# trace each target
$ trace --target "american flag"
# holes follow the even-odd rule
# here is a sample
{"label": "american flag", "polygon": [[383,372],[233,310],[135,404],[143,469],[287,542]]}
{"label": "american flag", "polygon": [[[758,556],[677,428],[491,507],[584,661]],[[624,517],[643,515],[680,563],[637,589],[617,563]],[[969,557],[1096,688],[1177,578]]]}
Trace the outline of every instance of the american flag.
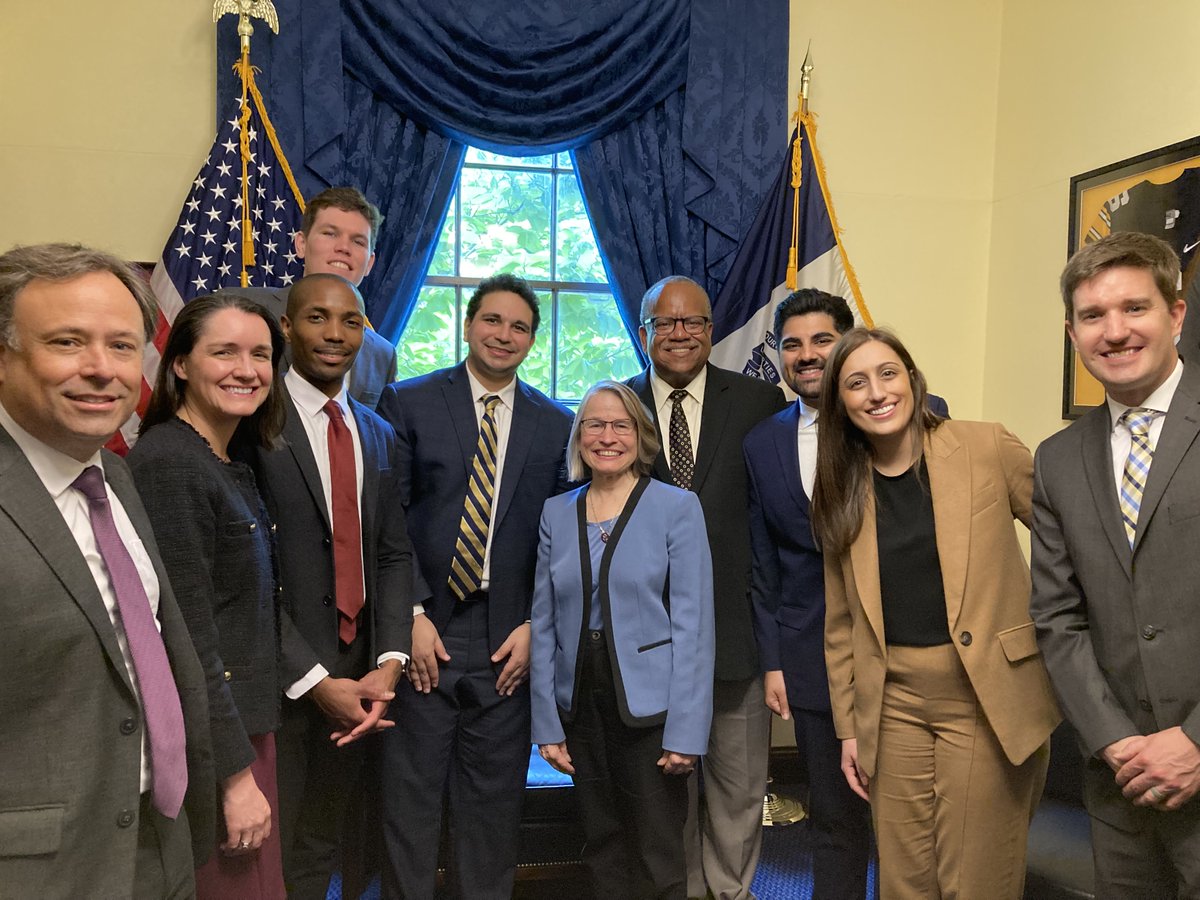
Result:
{"label": "american flag", "polygon": [[[224,287],[240,287],[243,256],[241,122],[242,99],[238,96],[230,117],[223,122],[210,152],[194,181],[174,228],[151,275],[151,285],[161,309],[154,344],[147,348],[143,370],[142,396],[136,413],[108,445],[121,454],[135,441],[137,429],[157,373],[161,351],[174,318],[185,302]],[[255,265],[247,267],[250,287],[286,286],[302,275],[303,263],[294,253],[293,240],[301,224],[302,201],[290,181],[280,151],[274,146],[257,91],[252,88],[248,125],[249,155],[246,171]]]}

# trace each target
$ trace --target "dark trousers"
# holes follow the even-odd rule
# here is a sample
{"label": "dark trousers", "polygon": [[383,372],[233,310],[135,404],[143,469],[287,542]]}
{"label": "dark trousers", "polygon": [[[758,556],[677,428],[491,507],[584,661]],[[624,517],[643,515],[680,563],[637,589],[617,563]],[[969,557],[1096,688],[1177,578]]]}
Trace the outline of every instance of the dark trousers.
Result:
{"label": "dark trousers", "polygon": [[190,832],[186,812],[182,809],[175,820],[168,819],[155,809],[148,793],[143,795],[140,804],[133,896],[135,900],[181,900],[195,897],[195,886]]}
{"label": "dark trousers", "polygon": [[840,769],[841,741],[836,737],[831,712],[813,711],[791,707],[797,747],[808,770],[809,788],[809,822],[813,837],[813,900],[862,900],[866,896],[868,863],[870,855],[870,810],[868,804],[852,791]]}
{"label": "dark trousers", "polygon": [[588,633],[573,720],[565,726],[567,745],[575,770],[574,780],[586,838],[583,857],[597,898],[687,898],[683,835],[687,811],[687,778],[663,774],[657,763],[662,754],[663,726],[632,728],[621,721],[606,642],[601,632]]}
{"label": "dark trousers", "polygon": [[[366,737],[339,749],[329,737],[334,728],[309,695],[296,700],[282,699],[281,725],[276,735],[277,780],[279,799],[279,826],[282,845],[284,878],[291,900],[325,900],[331,875],[338,866],[343,824],[349,804],[364,794],[375,797],[374,790],[366,791],[360,780],[367,743],[374,738]],[[358,678],[367,671],[369,639],[361,633],[351,646],[343,648],[330,673],[334,677]]]}
{"label": "dark trousers", "polygon": [[511,898],[519,841],[519,825],[531,744],[529,692],[525,684],[511,697],[498,695],[495,685],[501,666],[490,662],[486,599],[458,604],[441,638],[451,659],[440,666],[438,686],[429,694],[418,693],[408,682],[400,683],[390,711],[398,726],[383,735],[383,793],[385,862],[383,876],[384,897],[422,900],[433,897],[444,797],[448,803],[452,857],[448,867],[452,894],[465,900]]}

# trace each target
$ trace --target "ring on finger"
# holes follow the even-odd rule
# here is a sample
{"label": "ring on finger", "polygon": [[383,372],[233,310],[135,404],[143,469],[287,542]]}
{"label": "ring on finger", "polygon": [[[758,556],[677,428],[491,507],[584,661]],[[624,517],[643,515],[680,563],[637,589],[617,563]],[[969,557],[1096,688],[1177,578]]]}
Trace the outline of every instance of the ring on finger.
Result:
{"label": "ring on finger", "polygon": [[1160,802],[1167,795],[1156,786],[1150,789],[1148,793],[1154,802]]}
{"label": "ring on finger", "polygon": [[241,850],[249,849],[250,845],[247,841],[243,840],[238,843],[238,849],[243,849]]}

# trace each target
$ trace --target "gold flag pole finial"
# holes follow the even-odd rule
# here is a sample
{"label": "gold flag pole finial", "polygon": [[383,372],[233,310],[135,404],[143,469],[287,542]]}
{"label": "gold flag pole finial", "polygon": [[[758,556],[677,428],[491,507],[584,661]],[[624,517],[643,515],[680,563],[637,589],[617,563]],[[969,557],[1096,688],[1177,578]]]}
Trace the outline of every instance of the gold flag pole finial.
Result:
{"label": "gold flag pole finial", "polygon": [[801,72],[800,101],[801,115],[805,117],[808,113],[809,95],[811,76],[814,66],[811,60],[811,39],[802,65]]}
{"label": "gold flag pole finial", "polygon": [[243,54],[248,53],[250,38],[253,32],[251,17],[264,20],[274,33],[278,35],[279,27],[277,13],[271,0],[215,0],[213,8],[213,22],[215,23],[226,14],[238,15],[238,33]]}

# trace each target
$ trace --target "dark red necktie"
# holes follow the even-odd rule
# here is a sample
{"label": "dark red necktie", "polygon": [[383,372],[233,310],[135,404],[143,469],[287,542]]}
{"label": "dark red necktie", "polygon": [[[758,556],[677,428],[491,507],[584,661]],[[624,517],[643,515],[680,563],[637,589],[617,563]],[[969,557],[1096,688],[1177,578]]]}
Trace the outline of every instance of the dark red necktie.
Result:
{"label": "dark red necktie", "polygon": [[363,588],[364,584],[361,527],[359,516],[358,497],[355,457],[352,437],[344,421],[342,410],[333,399],[322,408],[329,418],[328,439],[331,485],[333,542],[334,558],[336,605],[339,613],[339,637],[345,644],[352,643],[356,635],[358,617],[364,605]]}

